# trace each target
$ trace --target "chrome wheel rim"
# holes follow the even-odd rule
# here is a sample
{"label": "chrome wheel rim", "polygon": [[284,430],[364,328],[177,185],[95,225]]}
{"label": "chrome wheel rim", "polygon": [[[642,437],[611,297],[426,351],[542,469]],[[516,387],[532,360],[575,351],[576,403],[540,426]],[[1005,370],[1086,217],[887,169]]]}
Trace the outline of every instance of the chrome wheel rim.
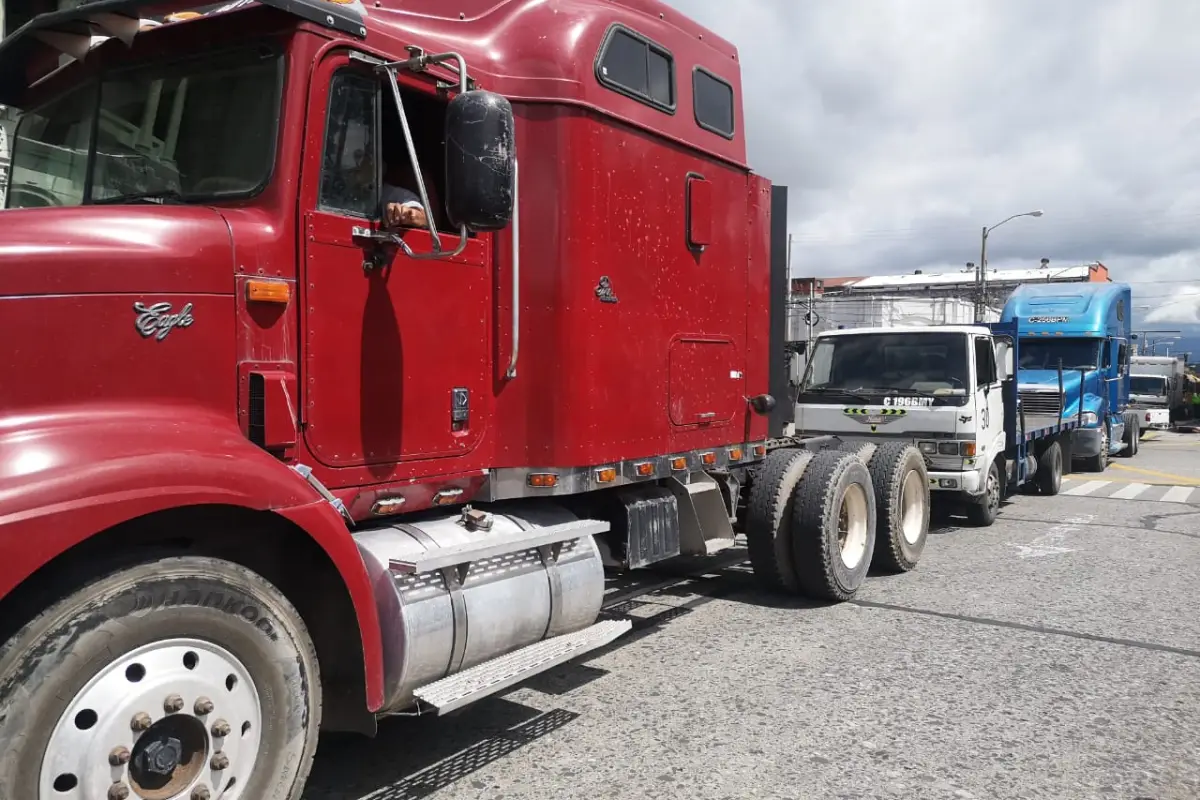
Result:
{"label": "chrome wheel rim", "polygon": [[866,552],[868,536],[868,503],[865,491],[860,484],[854,483],[847,488],[840,505],[838,521],[838,537],[841,560],[847,568],[853,569],[861,563]]}
{"label": "chrome wheel rim", "polygon": [[923,532],[926,516],[926,499],[924,483],[916,470],[908,470],[902,483],[901,496],[901,530],[904,541],[911,545],[918,542]]}
{"label": "chrome wheel rim", "polygon": [[261,703],[249,671],[232,653],[210,642],[182,638],[153,643],[124,654],[100,670],[71,700],[52,732],[40,768],[38,800],[195,800],[209,795],[226,800],[238,800],[247,787],[257,759],[262,721]]}

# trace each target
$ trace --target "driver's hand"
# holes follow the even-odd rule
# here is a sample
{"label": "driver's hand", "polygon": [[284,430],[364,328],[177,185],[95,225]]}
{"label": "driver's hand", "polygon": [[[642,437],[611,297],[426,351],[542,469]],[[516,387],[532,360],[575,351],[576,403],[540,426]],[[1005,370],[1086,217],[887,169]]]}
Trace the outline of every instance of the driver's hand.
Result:
{"label": "driver's hand", "polygon": [[423,227],[427,225],[427,217],[424,210],[418,207],[410,206],[403,206],[398,203],[388,203],[385,209],[385,222],[390,227]]}

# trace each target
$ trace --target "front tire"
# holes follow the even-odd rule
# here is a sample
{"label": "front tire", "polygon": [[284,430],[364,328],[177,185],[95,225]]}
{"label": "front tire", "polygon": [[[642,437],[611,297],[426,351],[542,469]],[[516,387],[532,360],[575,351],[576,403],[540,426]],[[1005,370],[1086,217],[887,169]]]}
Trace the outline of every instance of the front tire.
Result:
{"label": "front tire", "polygon": [[984,492],[977,502],[969,504],[966,509],[968,520],[976,527],[989,527],[994,523],[998,515],[1003,486],[998,463],[993,460],[989,467],[985,480]]}
{"label": "front tire", "polygon": [[1039,459],[1037,472],[1034,477],[1036,485],[1040,494],[1046,496],[1054,496],[1058,494],[1061,488],[1063,469],[1063,456],[1059,442],[1055,441],[1048,446]]}
{"label": "front tire", "polygon": [[1086,470],[1090,472],[1103,473],[1108,465],[1109,453],[1109,436],[1107,424],[1102,424],[1100,429],[1101,433],[1100,452],[1095,456],[1084,459]]}
{"label": "front tire", "polygon": [[117,796],[165,798],[203,796],[202,786],[215,798],[228,790],[245,799],[296,800],[303,789],[316,747],[321,709],[318,667],[314,648],[299,614],[275,587],[247,568],[214,558],[189,556],[166,558],[115,571],[88,584],[41,612],[0,649],[0,796],[30,800],[68,800]]}
{"label": "front tire", "polygon": [[1137,455],[1141,436],[1140,425],[1140,420],[1137,416],[1131,415],[1126,418],[1126,424],[1123,436],[1124,447],[1118,455],[1124,458],[1131,458]]}

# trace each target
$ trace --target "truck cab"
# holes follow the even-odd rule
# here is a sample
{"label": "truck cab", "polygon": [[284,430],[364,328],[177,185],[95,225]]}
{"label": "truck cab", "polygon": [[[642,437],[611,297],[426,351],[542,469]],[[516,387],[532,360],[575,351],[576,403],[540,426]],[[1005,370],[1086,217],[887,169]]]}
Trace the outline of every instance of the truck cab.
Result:
{"label": "truck cab", "polygon": [[[1072,433],[1070,445],[1071,457],[1090,471],[1104,471],[1111,454],[1134,455],[1139,435],[1139,419],[1129,411],[1131,339],[1131,288],[1125,283],[1082,283],[1078,284],[1023,284],[1014,290],[1001,313],[1001,322],[1018,324],[1020,332],[1020,354],[1017,366],[1019,396],[1024,412],[1078,419],[1080,424]],[[1060,368],[1064,390],[1059,392]]]}
{"label": "truck cab", "polygon": [[1003,383],[1011,374],[1011,349],[985,326],[953,325],[904,328],[866,328],[823,332],[815,339],[797,395],[796,428],[810,435],[831,434],[854,441],[878,442],[890,440],[912,441],[926,460],[930,490],[965,501],[968,509],[985,507],[991,497],[998,503],[1003,466],[989,483],[991,465],[1005,450]]}

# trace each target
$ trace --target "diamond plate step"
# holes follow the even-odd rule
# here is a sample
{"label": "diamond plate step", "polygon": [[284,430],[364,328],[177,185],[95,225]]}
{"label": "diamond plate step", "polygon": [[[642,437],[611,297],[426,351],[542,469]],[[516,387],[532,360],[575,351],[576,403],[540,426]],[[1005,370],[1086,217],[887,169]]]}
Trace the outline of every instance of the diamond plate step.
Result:
{"label": "diamond plate step", "polygon": [[556,544],[606,532],[611,528],[608,522],[584,519],[538,528],[531,531],[519,531],[509,535],[484,536],[475,541],[453,546],[433,548],[405,559],[390,561],[390,571],[400,574],[418,574],[442,569],[546,545]]}
{"label": "diamond plate step", "polygon": [[439,716],[445,714],[516,684],[531,676],[609,643],[631,629],[633,623],[628,620],[605,620],[580,631],[538,642],[419,688],[413,693],[416,699],[435,708]]}

